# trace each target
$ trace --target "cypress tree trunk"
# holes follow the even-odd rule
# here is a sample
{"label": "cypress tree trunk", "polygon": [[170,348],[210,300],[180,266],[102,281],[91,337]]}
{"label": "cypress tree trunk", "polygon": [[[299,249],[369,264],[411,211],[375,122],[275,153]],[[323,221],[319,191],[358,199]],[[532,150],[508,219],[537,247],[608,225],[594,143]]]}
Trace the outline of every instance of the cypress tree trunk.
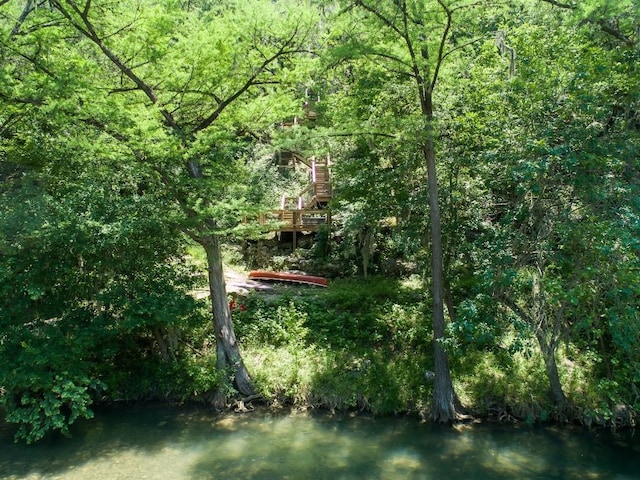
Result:
{"label": "cypress tree trunk", "polygon": [[432,275],[434,354],[435,381],[432,402],[432,419],[437,422],[447,423],[456,419],[458,415],[456,407],[458,403],[453,386],[446,352],[442,347],[438,340],[445,336],[444,297],[443,262],[441,224],[438,197],[438,184],[436,166],[435,148],[432,123],[433,111],[431,92],[425,91],[422,108],[425,119],[425,141],[423,145],[423,153],[427,168],[427,176],[430,216]]}
{"label": "cypress tree trunk", "polygon": [[[391,30],[404,44],[411,59],[410,66],[417,87],[424,124],[424,139],[421,146],[427,169],[427,177],[430,214],[433,300],[433,316],[435,375],[432,416],[435,421],[449,422],[458,418],[457,408],[459,403],[452,384],[447,355],[437,340],[444,337],[445,330],[442,240],[438,199],[438,186],[433,125],[433,92],[445,54],[445,46],[452,24],[452,11],[445,2],[438,0],[438,4],[445,16],[443,29],[436,57],[430,60],[427,39],[432,33],[426,30],[423,18],[408,9],[407,2],[391,2],[397,10],[391,15],[387,15],[383,9],[374,6],[376,2],[359,1],[354,3],[374,15],[383,25]],[[419,41],[410,32],[410,26],[416,29]],[[414,7],[418,12],[422,8]]]}
{"label": "cypress tree trunk", "polygon": [[[214,330],[216,339],[217,365],[218,373],[228,371],[233,374],[233,384],[241,394],[249,396],[255,392],[251,379],[240,354],[232,322],[230,309],[228,304],[223,269],[222,257],[219,238],[215,235],[208,235],[202,239],[202,245],[205,249],[208,265],[208,274]],[[218,389],[215,395],[214,404],[217,408],[224,408],[226,401],[226,390],[223,383]]]}
{"label": "cypress tree trunk", "polygon": [[549,383],[551,396],[555,404],[561,411],[564,410],[567,405],[567,400],[563,390],[559,375],[555,354],[557,342],[548,342],[544,332],[541,328],[536,328],[536,335],[541,351],[545,365],[545,369]]}
{"label": "cypress tree trunk", "polygon": [[438,340],[444,337],[445,331],[442,242],[438,196],[438,189],[436,172],[434,143],[432,138],[427,138],[423,151],[427,165],[430,215],[432,270],[432,285],[433,307],[434,360],[435,378],[432,405],[432,419],[437,422],[447,423],[456,419],[457,415],[456,407],[457,401],[451,378],[447,355]]}

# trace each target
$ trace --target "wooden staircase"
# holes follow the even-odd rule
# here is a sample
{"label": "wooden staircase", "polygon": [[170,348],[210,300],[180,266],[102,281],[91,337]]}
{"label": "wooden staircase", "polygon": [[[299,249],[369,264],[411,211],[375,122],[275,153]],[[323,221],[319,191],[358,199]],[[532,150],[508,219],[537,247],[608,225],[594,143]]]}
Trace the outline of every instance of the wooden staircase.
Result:
{"label": "wooden staircase", "polygon": [[328,154],[325,158],[319,159],[312,158],[311,177],[313,189],[313,194],[312,203],[319,208],[325,208],[332,197],[332,191],[330,179],[330,157]]}
{"label": "wooden staircase", "polygon": [[330,157],[328,154],[327,157],[318,159],[312,157],[310,164],[310,184],[298,194],[298,204],[297,208],[308,208],[321,209],[326,208],[333,195],[332,192],[330,177]]}
{"label": "wooden staircase", "polygon": [[280,209],[261,217],[259,222],[263,225],[270,223],[277,225],[275,232],[294,232],[294,247],[296,232],[315,232],[325,225],[331,226],[331,214],[327,206],[333,195],[331,184],[330,166],[331,160],[329,154],[325,157],[312,157],[309,162],[302,162],[309,166],[310,183],[296,196],[281,196]]}

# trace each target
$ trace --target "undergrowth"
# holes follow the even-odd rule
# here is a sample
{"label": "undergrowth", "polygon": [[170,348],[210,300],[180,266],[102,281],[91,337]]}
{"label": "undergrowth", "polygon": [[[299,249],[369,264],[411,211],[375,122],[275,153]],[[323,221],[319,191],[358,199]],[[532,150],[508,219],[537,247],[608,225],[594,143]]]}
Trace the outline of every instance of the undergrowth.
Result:
{"label": "undergrowth", "polygon": [[[372,278],[367,280],[337,280],[327,289],[308,288],[286,289],[281,295],[254,293],[233,300],[243,307],[234,311],[234,323],[245,361],[262,396],[271,404],[309,408],[348,409],[366,411],[379,415],[406,413],[428,414],[433,386],[424,379],[425,370],[433,370],[431,339],[430,302],[418,284],[383,278]],[[555,419],[543,363],[533,340],[520,340],[516,347],[505,340],[512,333],[505,331],[502,339],[491,346],[485,339],[477,345],[470,341],[448,345],[452,373],[459,398],[472,415],[507,421],[520,421],[531,424]],[[611,417],[612,402],[605,400],[593,376],[594,360],[573,355],[574,361],[559,361],[563,385],[573,407],[573,420],[580,420],[589,415],[600,415],[603,420]]]}

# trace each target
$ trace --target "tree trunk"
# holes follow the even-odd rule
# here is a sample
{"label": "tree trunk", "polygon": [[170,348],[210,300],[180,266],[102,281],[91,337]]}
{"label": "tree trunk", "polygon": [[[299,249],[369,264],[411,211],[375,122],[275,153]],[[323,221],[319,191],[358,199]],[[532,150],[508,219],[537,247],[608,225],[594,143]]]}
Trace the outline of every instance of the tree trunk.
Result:
{"label": "tree trunk", "polygon": [[555,356],[556,346],[556,342],[549,343],[543,330],[537,327],[536,331],[536,335],[541,351],[545,365],[546,372],[550,387],[550,392],[555,405],[562,409],[567,405],[567,400],[563,390],[559,375]]}
{"label": "tree trunk", "polygon": [[435,148],[432,125],[432,106],[430,94],[425,96],[423,111],[425,118],[425,129],[426,137],[423,147],[423,152],[427,168],[427,175],[430,216],[432,271],[433,319],[435,378],[432,405],[432,417],[434,421],[445,423],[451,422],[457,418],[456,406],[458,402],[453,386],[446,352],[439,343],[439,339],[443,338],[445,333],[444,299],[443,264],[442,239],[438,195],[438,185],[436,167]]}
{"label": "tree trunk", "polygon": [[[218,372],[223,373],[227,371],[233,375],[233,384],[241,394],[248,396],[254,394],[254,388],[250,377],[241,357],[233,327],[230,310],[227,299],[224,277],[221,251],[219,239],[216,235],[209,235],[201,240],[206,253],[208,265],[208,274],[214,329],[216,339],[217,367]],[[218,389],[214,398],[214,405],[218,408],[223,408],[226,403],[226,389],[224,383]]]}
{"label": "tree trunk", "polygon": [[373,248],[373,231],[369,227],[365,227],[360,233],[359,243],[360,247],[360,251],[362,258],[363,270],[363,274],[364,278],[368,278],[368,268]]}

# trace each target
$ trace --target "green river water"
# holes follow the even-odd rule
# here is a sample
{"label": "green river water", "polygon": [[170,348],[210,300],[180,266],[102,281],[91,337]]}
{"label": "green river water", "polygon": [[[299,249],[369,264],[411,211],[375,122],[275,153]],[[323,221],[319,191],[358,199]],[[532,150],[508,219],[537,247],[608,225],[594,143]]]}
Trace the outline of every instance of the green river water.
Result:
{"label": "green river water", "polygon": [[587,431],[569,428],[530,428],[525,426],[480,424],[452,428],[422,424],[414,418],[383,418],[332,416],[326,413],[313,414],[253,412],[248,414],[216,415],[203,408],[170,407],[153,405],[99,410],[95,419],[75,425],[70,439],[54,435],[35,445],[13,444],[13,427],[0,423],[0,479],[138,480],[279,479],[426,479],[640,479],[640,439],[630,432],[615,436],[608,431]]}

